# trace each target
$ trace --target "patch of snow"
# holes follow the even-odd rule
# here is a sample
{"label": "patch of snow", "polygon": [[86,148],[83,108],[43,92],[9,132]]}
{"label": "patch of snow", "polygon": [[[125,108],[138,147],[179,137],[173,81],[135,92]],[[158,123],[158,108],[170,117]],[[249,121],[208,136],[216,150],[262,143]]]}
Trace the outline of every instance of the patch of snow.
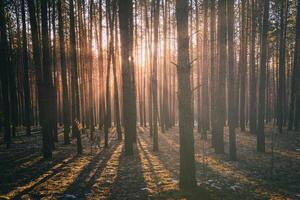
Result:
{"label": "patch of snow", "polygon": [[64,196],[67,198],[76,199],[76,196],[71,194],[65,194]]}
{"label": "patch of snow", "polygon": [[229,187],[231,188],[231,189],[235,191],[241,189],[241,186],[237,185],[233,185]]}

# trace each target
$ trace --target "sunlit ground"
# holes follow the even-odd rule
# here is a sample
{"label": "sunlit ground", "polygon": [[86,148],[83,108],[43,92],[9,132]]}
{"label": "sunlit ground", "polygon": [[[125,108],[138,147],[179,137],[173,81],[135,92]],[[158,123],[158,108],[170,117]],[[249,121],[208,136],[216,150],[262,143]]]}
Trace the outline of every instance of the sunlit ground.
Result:
{"label": "sunlit ground", "polygon": [[[237,133],[238,153],[238,162],[229,161],[227,155],[214,155],[211,145],[210,136],[205,143],[195,131],[195,146],[198,189],[193,193],[181,193],[178,188],[179,164],[178,126],[163,133],[159,132],[159,152],[155,153],[152,150],[152,143],[148,128],[139,127],[137,143],[135,147],[135,157],[125,157],[123,143],[116,141],[115,129],[111,129],[109,149],[91,147],[86,135],[83,140],[85,152],[83,156],[76,156],[76,145],[57,145],[54,155],[54,160],[50,162],[43,160],[39,151],[41,136],[26,137],[20,136],[16,140],[18,144],[8,151],[1,144],[0,159],[0,192],[3,198],[14,199],[151,199],[295,199],[300,198],[300,159],[298,149],[300,145],[300,135],[294,132],[280,135],[273,135],[274,152],[272,157],[271,148],[271,127],[267,128],[268,133],[266,137],[267,147],[267,153],[255,153],[256,137],[247,133]],[[225,142],[229,135],[225,134]],[[229,144],[226,142],[226,151]],[[62,134],[59,139],[62,141]]]}

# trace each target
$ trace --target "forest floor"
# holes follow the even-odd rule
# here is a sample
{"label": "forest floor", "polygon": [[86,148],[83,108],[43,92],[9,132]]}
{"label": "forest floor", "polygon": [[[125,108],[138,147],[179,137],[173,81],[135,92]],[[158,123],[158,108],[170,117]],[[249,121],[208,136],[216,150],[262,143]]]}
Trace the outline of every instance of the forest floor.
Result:
{"label": "forest floor", "polygon": [[[198,186],[193,193],[183,193],[178,189],[179,171],[179,143],[178,126],[170,129],[164,133],[159,132],[159,152],[152,152],[152,143],[148,128],[138,127],[138,133],[137,142],[134,148],[135,154],[130,157],[125,156],[123,144],[116,139],[115,129],[111,129],[109,148],[91,148],[87,134],[83,136],[84,152],[83,156],[77,156],[75,141],[70,145],[56,144],[52,162],[43,160],[40,150],[41,146],[41,134],[35,134],[31,137],[19,136],[15,139],[11,149],[6,151],[4,144],[0,144],[0,199],[144,199],[242,199],[300,199],[300,134],[295,132],[276,134],[270,126],[266,130],[266,153],[256,153],[256,137],[248,133],[237,133],[238,161],[233,162],[228,160],[228,133],[224,134],[226,155],[216,155],[211,147],[211,140],[209,136],[206,141],[202,140],[200,134],[195,131],[195,147],[196,171]],[[62,142],[62,133],[58,139]],[[271,150],[272,144],[273,137],[273,154]]]}

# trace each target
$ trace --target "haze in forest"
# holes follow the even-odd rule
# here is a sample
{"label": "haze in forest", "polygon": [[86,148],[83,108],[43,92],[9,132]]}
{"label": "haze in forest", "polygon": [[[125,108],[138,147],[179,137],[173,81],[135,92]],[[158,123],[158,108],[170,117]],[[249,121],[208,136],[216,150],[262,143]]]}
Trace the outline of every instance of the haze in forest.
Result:
{"label": "haze in forest", "polygon": [[0,199],[300,199],[300,191],[300,0],[48,0],[0,0],[0,189]]}

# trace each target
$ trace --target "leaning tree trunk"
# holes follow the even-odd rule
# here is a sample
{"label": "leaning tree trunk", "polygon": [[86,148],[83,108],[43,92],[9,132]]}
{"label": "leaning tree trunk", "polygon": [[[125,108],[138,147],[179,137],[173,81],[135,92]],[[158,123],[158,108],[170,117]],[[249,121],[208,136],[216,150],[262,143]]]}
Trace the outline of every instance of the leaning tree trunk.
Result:
{"label": "leaning tree trunk", "polygon": [[194,143],[193,128],[193,121],[191,99],[191,81],[190,77],[191,69],[191,65],[189,61],[189,50],[188,15],[188,1],[184,0],[176,0],[176,10],[177,32],[178,37],[177,41],[178,45],[178,58],[177,64],[178,86],[178,93],[179,115],[179,123],[180,145],[180,188],[186,190],[191,190],[196,186],[195,171]]}

